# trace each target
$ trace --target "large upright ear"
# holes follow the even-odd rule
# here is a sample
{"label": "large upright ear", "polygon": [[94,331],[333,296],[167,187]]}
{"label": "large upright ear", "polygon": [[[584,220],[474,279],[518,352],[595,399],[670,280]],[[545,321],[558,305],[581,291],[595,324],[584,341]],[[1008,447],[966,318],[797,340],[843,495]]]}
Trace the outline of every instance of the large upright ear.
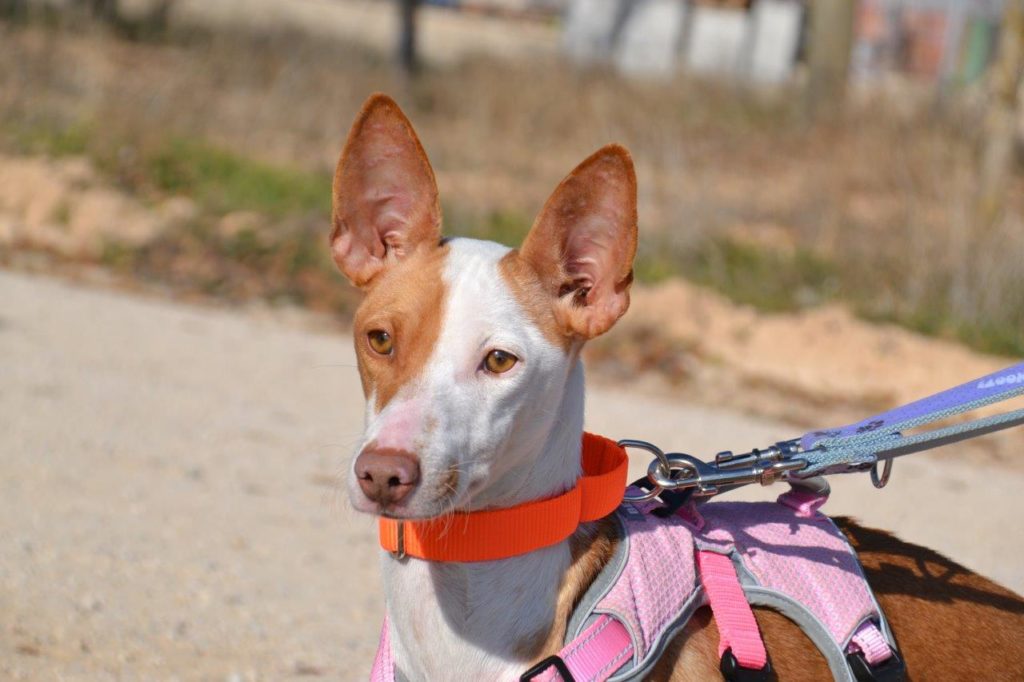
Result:
{"label": "large upright ear", "polygon": [[555,318],[567,335],[590,339],[607,331],[628,309],[633,260],[637,243],[636,177],[631,157],[626,149],[618,145],[607,145],[585,160],[563,180],[546,203],[520,249],[520,256],[530,264],[539,276],[543,286],[555,300]]}
{"label": "large upright ear", "polygon": [[331,244],[332,255],[339,268],[356,286],[364,286],[385,268],[423,246],[436,246],[440,239],[441,210],[433,171],[410,122],[392,99],[382,94],[374,94],[365,102],[351,129],[334,175]]}

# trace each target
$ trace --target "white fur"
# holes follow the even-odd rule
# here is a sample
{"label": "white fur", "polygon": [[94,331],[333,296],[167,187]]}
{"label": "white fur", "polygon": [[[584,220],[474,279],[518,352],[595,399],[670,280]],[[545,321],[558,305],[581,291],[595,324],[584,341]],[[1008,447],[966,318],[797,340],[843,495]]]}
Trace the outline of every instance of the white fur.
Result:
{"label": "white fur", "polygon": [[[440,336],[422,375],[400,390],[379,415],[369,408],[364,443],[380,438],[395,438],[395,445],[407,445],[420,459],[421,481],[406,503],[410,515],[429,517],[451,511],[511,506],[560,493],[574,485],[580,474],[580,441],[583,425],[583,369],[576,352],[556,347],[530,320],[499,273],[498,264],[508,248],[491,242],[452,239],[444,276],[448,290]],[[505,678],[519,675],[528,661],[515,651],[518,644],[550,629],[561,579],[571,560],[567,542],[502,561],[471,563],[437,563],[411,559],[399,561],[384,552],[382,562],[393,648],[398,668],[412,680]],[[506,374],[494,375],[481,368],[486,354],[498,348],[518,356],[519,363]],[[455,496],[440,501],[436,483],[454,466],[461,472]],[[385,435],[392,426],[402,432],[396,436]],[[353,500],[360,495],[352,480]]]}

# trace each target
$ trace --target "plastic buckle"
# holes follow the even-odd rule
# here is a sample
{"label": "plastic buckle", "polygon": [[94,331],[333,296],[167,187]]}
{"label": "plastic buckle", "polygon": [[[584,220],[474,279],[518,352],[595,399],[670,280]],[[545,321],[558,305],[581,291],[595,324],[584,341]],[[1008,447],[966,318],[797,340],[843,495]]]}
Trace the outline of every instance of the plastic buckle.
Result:
{"label": "plastic buckle", "polygon": [[527,682],[534,679],[549,668],[554,667],[564,682],[575,682],[575,679],[562,658],[558,655],[553,655],[544,659],[523,673],[520,678],[520,682]]}
{"label": "plastic buckle", "polygon": [[741,666],[730,648],[723,653],[720,663],[720,671],[723,677],[726,682],[766,682],[773,679],[773,671],[770,661],[766,661],[764,667],[760,669],[745,668]]}
{"label": "plastic buckle", "polygon": [[847,662],[857,682],[902,682],[906,675],[906,666],[898,651],[893,648],[891,657],[875,666],[871,666],[860,651],[850,653],[846,655]]}
{"label": "plastic buckle", "polygon": [[[675,514],[692,496],[693,488],[676,491],[662,490],[657,496],[663,505],[651,510],[651,514],[660,518],[668,518]],[[648,491],[655,489],[653,485],[646,476],[630,484]]]}

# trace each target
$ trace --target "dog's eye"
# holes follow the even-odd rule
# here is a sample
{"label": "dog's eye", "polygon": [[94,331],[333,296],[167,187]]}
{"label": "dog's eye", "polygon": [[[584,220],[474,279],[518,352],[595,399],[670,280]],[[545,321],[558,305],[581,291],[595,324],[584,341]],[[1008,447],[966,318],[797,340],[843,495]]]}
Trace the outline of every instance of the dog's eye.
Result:
{"label": "dog's eye", "polygon": [[388,332],[381,330],[371,330],[367,335],[368,342],[371,348],[377,353],[383,355],[390,355],[393,350],[393,341],[391,336]]}
{"label": "dog's eye", "polygon": [[484,364],[487,370],[495,374],[500,374],[509,371],[518,362],[518,358],[510,353],[500,350],[493,350],[486,355]]}

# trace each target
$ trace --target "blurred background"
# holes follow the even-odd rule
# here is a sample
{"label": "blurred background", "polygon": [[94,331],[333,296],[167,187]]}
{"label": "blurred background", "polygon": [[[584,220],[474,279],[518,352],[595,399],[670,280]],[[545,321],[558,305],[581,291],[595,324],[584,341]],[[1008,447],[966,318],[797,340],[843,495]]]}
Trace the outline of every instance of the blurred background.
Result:
{"label": "blurred background", "polygon": [[[612,437],[643,436],[705,457],[720,448],[759,446],[813,427],[843,423],[990,372],[1024,354],[1024,1],[1014,0],[0,0],[0,414],[5,520],[0,524],[0,672],[29,679],[268,679],[365,676],[381,611],[370,526],[336,502],[336,476],[358,434],[362,400],[344,333],[359,296],[336,271],[327,253],[331,175],[350,123],[367,95],[382,90],[396,98],[414,123],[436,171],[448,233],[518,244],[549,192],[581,159],[610,140],[626,144],[638,165],[641,234],[632,311],[586,351],[595,387],[590,426]],[[839,505],[1024,589],[1024,537],[978,536],[953,511],[1005,486],[990,532],[1016,527],[1024,437],[1005,432],[927,460],[914,489],[888,491],[876,517],[851,495]]]}

